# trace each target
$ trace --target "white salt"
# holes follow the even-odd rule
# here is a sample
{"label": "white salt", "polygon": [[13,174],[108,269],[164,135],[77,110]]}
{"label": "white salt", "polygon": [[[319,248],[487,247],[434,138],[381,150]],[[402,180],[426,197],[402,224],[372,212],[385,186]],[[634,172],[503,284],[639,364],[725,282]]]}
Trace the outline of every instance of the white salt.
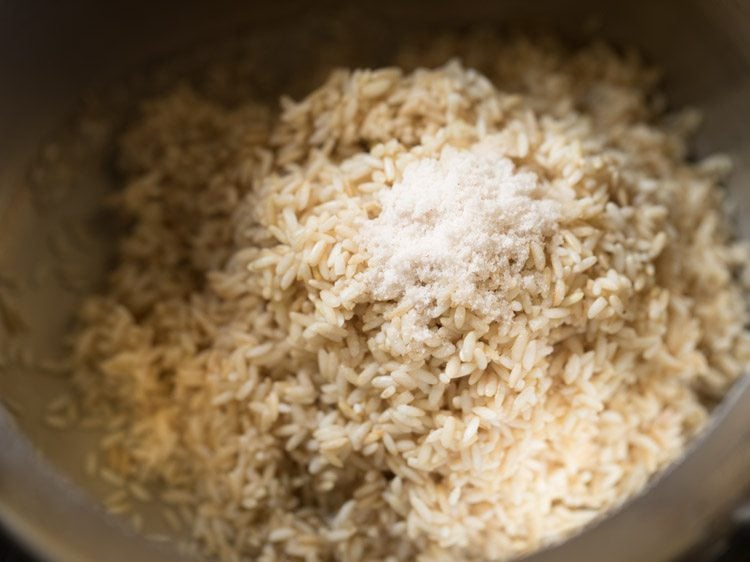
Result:
{"label": "white salt", "polygon": [[438,158],[423,159],[410,164],[405,170],[402,179],[381,196],[381,214],[364,224],[358,241],[369,255],[368,268],[361,278],[373,296],[380,300],[397,300],[417,311],[434,312],[446,304],[460,305],[491,316],[500,317],[511,312],[508,296],[518,282],[517,277],[529,258],[531,244],[543,240],[557,224],[560,214],[559,203],[545,196],[545,188],[534,173],[515,170],[514,164],[489,145],[480,145],[468,150],[446,148]]}

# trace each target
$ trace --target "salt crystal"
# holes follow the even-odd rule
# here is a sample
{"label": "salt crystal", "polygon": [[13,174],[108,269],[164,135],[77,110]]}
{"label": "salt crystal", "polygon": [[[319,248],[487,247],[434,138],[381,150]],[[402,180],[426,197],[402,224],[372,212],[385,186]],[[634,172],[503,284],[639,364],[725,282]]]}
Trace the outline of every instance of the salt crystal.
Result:
{"label": "salt crystal", "polygon": [[545,187],[534,172],[516,170],[514,164],[502,155],[497,147],[487,143],[464,150],[448,147],[436,158],[421,159],[407,166],[400,181],[381,195],[381,213],[375,218],[364,223],[358,241],[368,254],[368,269],[360,276],[374,298],[381,300],[396,300],[427,314],[448,300],[452,306],[463,306],[485,315],[498,318],[510,313],[510,302],[503,298],[503,287],[511,276],[518,275],[526,265],[532,242],[541,243],[557,224],[560,216],[560,204],[549,197]]}

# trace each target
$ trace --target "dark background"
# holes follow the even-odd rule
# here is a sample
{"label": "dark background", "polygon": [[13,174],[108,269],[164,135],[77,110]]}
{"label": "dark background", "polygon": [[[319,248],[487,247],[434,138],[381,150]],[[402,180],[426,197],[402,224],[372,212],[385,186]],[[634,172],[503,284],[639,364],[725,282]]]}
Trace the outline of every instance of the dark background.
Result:
{"label": "dark background", "polygon": [[25,554],[7,535],[1,527],[0,530],[0,562],[37,562],[35,559]]}

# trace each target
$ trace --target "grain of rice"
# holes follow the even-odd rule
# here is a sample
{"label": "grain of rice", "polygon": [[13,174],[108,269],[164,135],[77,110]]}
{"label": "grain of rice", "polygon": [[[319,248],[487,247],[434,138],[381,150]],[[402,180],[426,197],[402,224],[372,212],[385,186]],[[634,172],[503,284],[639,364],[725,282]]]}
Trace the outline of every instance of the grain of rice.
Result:
{"label": "grain of rice", "polygon": [[161,510],[161,514],[164,520],[172,531],[176,532],[180,532],[183,528],[183,524],[176,512],[172,509],[168,508],[164,508]]}
{"label": "grain of rice", "polygon": [[71,427],[72,423],[70,419],[62,415],[51,414],[46,416],[45,416],[44,420],[47,425],[52,428],[60,430],[68,429]]}

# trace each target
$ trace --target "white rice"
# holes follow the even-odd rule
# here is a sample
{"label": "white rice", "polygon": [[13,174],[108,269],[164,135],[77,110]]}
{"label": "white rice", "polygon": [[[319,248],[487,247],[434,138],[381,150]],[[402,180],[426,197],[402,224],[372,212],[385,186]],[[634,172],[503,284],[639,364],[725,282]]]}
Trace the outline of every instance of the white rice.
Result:
{"label": "white rice", "polygon": [[[687,162],[684,132],[662,126],[647,102],[656,73],[600,45],[571,53],[557,46],[520,40],[505,45],[488,40],[465,60],[484,74],[454,61],[431,70],[339,70],[301,102],[283,101],[280,115],[254,103],[227,109],[184,88],[150,103],[122,139],[121,162],[128,179],[118,200],[120,209],[132,222],[106,293],[87,300],[75,349],[75,382],[85,419],[98,418],[107,430],[100,457],[86,462],[121,489],[108,500],[115,511],[127,511],[133,494],[146,501],[157,487],[170,526],[188,529],[203,554],[223,560],[473,560],[511,557],[557,540],[640,490],[652,475],[675,459],[706,420],[709,402],[721,396],[749,362],[744,296],[734,274],[745,262],[744,252],[728,242],[715,165]],[[368,256],[356,242],[362,223],[379,213],[378,200],[416,159],[436,157],[444,147],[466,148],[492,135],[500,157],[546,181],[560,205],[559,225],[530,249],[517,286],[501,287],[514,313],[501,321],[443,298],[415,347],[413,314],[397,300],[379,300],[350,281],[368,267]],[[404,53],[401,64],[444,62],[452,47],[443,41],[433,50]]]}

